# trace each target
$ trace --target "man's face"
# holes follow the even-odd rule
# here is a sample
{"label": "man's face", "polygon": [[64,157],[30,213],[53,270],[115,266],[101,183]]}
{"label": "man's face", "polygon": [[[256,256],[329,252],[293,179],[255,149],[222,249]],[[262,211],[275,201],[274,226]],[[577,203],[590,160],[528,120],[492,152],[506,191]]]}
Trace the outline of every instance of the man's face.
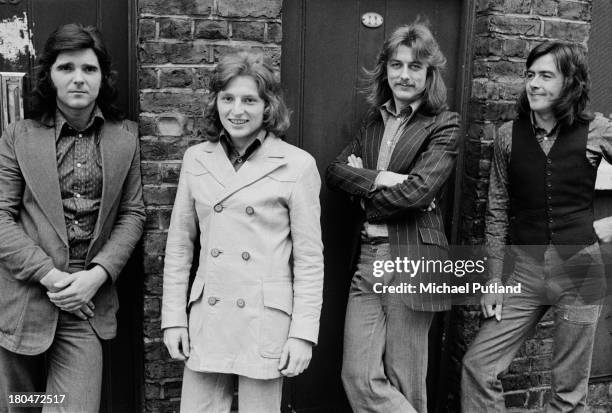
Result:
{"label": "man's face", "polygon": [[425,89],[427,76],[427,70],[428,64],[415,60],[414,56],[413,49],[404,45],[400,45],[388,61],[386,66],[388,82],[391,89],[397,110],[401,110],[419,98]]}
{"label": "man's face", "polygon": [[101,84],[102,76],[98,59],[92,48],[78,50],[60,53],[56,59],[50,70],[52,82],[56,90],[56,97],[58,108],[64,111],[86,111],[92,109],[98,96]]}
{"label": "man's face", "polygon": [[536,59],[526,72],[526,90],[527,96],[531,110],[540,115],[551,115],[555,103],[560,96],[564,83],[564,76],[559,72],[554,57],[550,54],[546,54]]}

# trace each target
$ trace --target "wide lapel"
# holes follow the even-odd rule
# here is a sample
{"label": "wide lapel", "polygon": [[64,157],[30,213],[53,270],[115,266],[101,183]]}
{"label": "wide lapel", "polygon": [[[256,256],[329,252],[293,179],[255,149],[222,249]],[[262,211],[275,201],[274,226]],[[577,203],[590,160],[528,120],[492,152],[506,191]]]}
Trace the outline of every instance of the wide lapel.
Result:
{"label": "wide lapel", "polygon": [[195,156],[195,160],[201,164],[222,186],[226,187],[230,182],[236,178],[236,172],[224,150],[223,147],[219,141],[215,142],[206,141],[202,144],[201,149]]}
{"label": "wide lapel", "polygon": [[100,132],[100,149],[102,165],[103,181],[102,194],[97,222],[94,231],[93,240],[95,241],[117,197],[121,196],[123,188],[123,183],[131,165],[133,154],[133,144],[132,137],[122,128],[121,124],[111,122],[107,120],[104,123]]}
{"label": "wide lapel", "polygon": [[365,168],[376,170],[380,149],[380,148],[384,133],[384,124],[381,116],[380,121],[373,122],[365,128],[365,135],[361,141],[362,147],[362,158]]}
{"label": "wide lapel", "polygon": [[22,139],[24,152],[20,158],[20,163],[22,174],[34,197],[53,228],[67,246],[68,242],[59,181],[56,154],[55,129],[53,125],[36,124]]}
{"label": "wide lapel", "polygon": [[253,155],[239,170],[235,177],[224,190],[222,190],[215,201],[217,203],[222,201],[241,189],[260,179],[275,170],[286,164],[282,141],[270,132],[262,144],[261,148],[253,154]]}
{"label": "wide lapel", "polygon": [[388,168],[389,171],[400,171],[412,164],[415,157],[419,152],[422,145],[429,133],[429,128],[433,123],[435,118],[431,116],[427,116],[417,112],[402,131],[402,134],[398,140],[391,156]]}

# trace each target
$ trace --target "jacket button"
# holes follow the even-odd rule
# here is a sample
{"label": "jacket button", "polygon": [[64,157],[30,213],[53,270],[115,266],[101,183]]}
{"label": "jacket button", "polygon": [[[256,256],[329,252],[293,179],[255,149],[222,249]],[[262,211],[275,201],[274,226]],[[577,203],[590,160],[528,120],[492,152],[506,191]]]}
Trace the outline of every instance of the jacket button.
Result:
{"label": "jacket button", "polygon": [[245,303],[244,299],[241,298],[237,300],[236,303],[239,308],[243,308],[245,307]]}
{"label": "jacket button", "polygon": [[254,213],[254,208],[250,206],[247,206],[245,212],[249,215],[253,215]]}
{"label": "jacket button", "polygon": [[214,207],[214,211],[218,213],[219,213],[223,210],[223,206],[220,204],[216,204]]}
{"label": "jacket button", "polygon": [[243,260],[248,261],[250,258],[250,254],[247,252],[243,252],[241,255]]}
{"label": "jacket button", "polygon": [[208,299],[208,303],[210,306],[214,306],[217,302],[219,300],[215,297],[209,297]]}
{"label": "jacket button", "polygon": [[218,257],[220,255],[221,251],[219,249],[215,248],[214,247],[211,251],[211,255],[214,257]]}

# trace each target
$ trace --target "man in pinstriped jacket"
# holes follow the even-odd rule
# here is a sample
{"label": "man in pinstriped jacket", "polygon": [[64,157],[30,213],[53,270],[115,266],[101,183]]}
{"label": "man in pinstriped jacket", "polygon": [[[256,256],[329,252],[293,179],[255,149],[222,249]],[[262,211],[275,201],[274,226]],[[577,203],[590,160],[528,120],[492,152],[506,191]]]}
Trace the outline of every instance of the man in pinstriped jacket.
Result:
{"label": "man in pinstriped jacket", "polygon": [[445,259],[448,247],[440,209],[430,207],[454,169],[459,128],[459,115],[446,110],[446,89],[440,73],[447,61],[427,26],[417,22],[395,30],[384,44],[373,72],[366,72],[369,81],[368,96],[371,109],[358,135],[327,169],[326,181],[330,188],[345,192],[359,200],[364,213],[361,229],[359,258],[350,289],[346,317],[342,377],[344,386],[353,410],[357,412],[427,412],[426,386],[428,333],[435,312],[450,309],[450,298],[444,295],[411,293],[391,294],[380,293],[382,286],[443,282],[443,274],[424,273],[410,274],[402,270],[381,271],[380,262],[401,260]]}

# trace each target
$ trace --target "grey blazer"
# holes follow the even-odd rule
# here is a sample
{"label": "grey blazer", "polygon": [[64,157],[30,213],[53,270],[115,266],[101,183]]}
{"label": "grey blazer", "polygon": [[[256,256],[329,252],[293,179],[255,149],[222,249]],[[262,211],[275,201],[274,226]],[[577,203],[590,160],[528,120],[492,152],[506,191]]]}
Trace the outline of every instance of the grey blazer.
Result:
{"label": "grey blazer", "polygon": [[[54,124],[52,119],[19,121],[9,126],[0,139],[0,293],[0,346],[17,353],[28,355],[43,353],[51,344],[55,333],[59,309],[50,302],[45,290],[39,282],[52,268],[67,270],[69,259],[68,241],[61,199],[56,157]],[[86,259],[87,268],[99,263],[107,270],[112,281],[103,285],[94,297],[95,315],[90,320],[92,326],[101,339],[113,338],[116,333],[117,292],[114,283],[141,236],[145,218],[141,181],[139,149],[136,123],[129,121],[114,123],[106,120],[102,128],[100,141],[103,176],[103,186],[99,214]]]}
{"label": "grey blazer", "polygon": [[[326,182],[329,187],[363,199],[365,207],[365,218],[370,221],[387,224],[392,258],[425,259],[446,259],[448,244],[439,207],[429,212],[423,211],[438,194],[453,171],[457,154],[457,141],[459,134],[459,117],[457,113],[444,111],[436,115],[427,115],[417,111],[405,128],[392,154],[388,168],[389,171],[408,175],[407,179],[399,185],[371,192],[378,172],[376,168],[379,150],[384,130],[382,118],[377,118],[363,126],[358,135],[329,166],[326,172]],[[406,305],[417,311],[442,311],[450,308],[450,297],[442,294],[399,294]],[[435,282],[441,283],[448,278],[448,274],[430,273],[421,273],[412,278],[396,273],[393,279],[394,285],[405,281],[414,284]],[[347,158],[351,153],[363,159],[364,168],[355,168],[347,165]],[[356,227],[355,238],[360,233]]]}

